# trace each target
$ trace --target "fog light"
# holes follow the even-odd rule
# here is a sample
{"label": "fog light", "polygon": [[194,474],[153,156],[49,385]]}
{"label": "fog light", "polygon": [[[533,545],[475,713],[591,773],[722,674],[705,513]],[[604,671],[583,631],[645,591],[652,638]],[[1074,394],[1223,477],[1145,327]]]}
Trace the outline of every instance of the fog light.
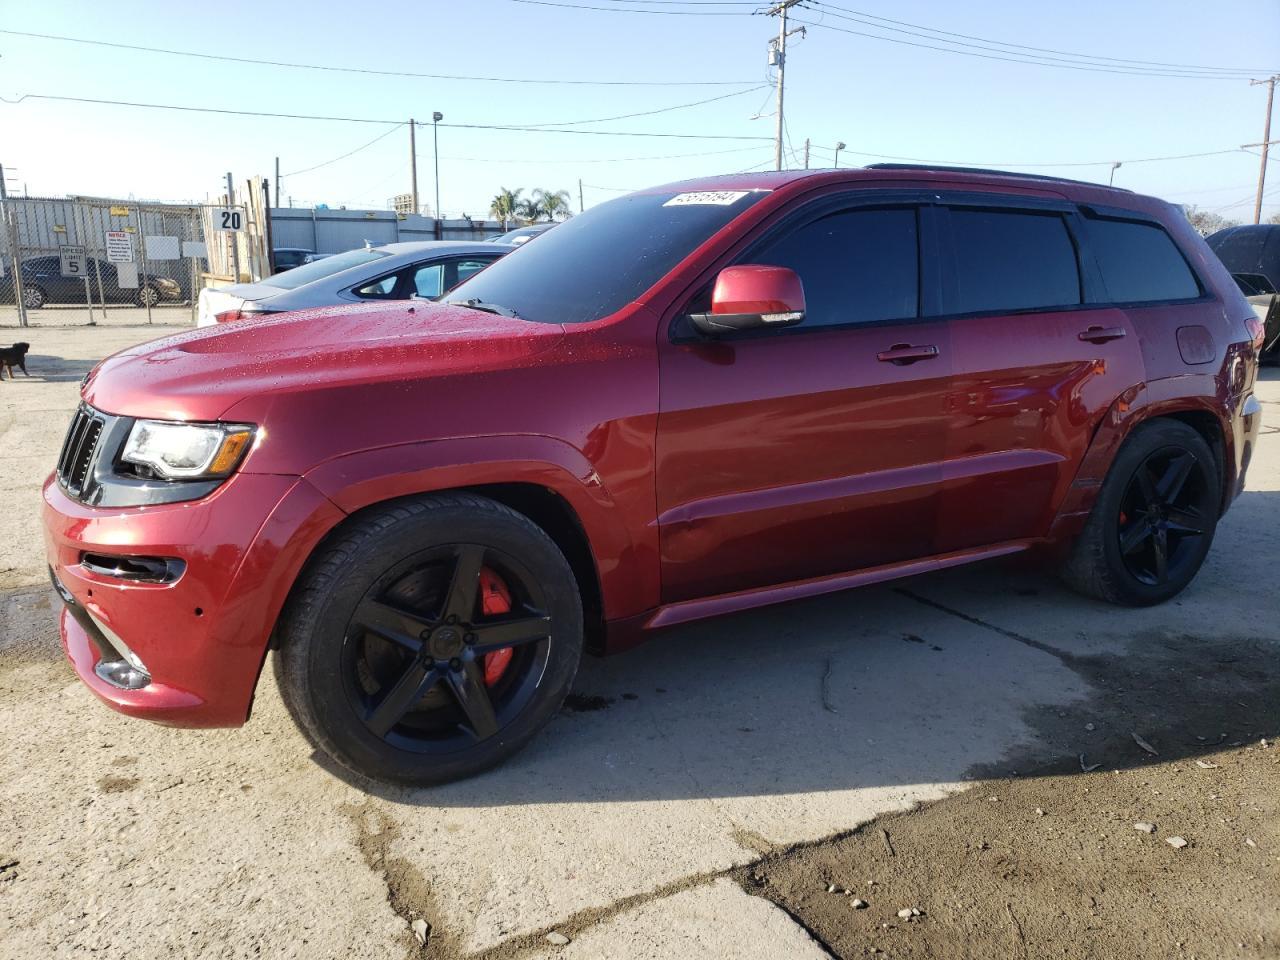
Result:
{"label": "fog light", "polygon": [[116,687],[128,690],[135,690],[146,686],[151,682],[151,678],[144,672],[134,668],[130,663],[124,660],[100,661],[95,668],[95,672],[100,678]]}

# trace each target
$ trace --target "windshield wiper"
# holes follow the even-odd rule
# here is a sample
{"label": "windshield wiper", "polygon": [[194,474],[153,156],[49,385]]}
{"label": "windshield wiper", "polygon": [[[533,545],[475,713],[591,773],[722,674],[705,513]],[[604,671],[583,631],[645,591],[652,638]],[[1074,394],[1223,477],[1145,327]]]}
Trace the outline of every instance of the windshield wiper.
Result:
{"label": "windshield wiper", "polygon": [[456,305],[509,318],[524,319],[513,309],[497,304],[485,302],[478,297],[465,300],[457,300],[445,301],[450,305]]}

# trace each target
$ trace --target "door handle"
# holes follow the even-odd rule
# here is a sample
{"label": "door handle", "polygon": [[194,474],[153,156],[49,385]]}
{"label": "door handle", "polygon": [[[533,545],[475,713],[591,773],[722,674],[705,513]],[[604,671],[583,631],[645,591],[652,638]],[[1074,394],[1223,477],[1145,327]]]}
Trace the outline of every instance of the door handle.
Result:
{"label": "door handle", "polygon": [[877,353],[877,360],[881,362],[888,362],[900,365],[905,365],[922,360],[936,358],[939,353],[938,348],[933,345],[913,345],[902,343],[894,345],[887,350]]}
{"label": "door handle", "polygon": [[1119,327],[1106,328],[1099,326],[1091,326],[1087,330],[1080,332],[1078,336],[1079,340],[1096,343],[1101,343],[1126,337],[1126,329]]}

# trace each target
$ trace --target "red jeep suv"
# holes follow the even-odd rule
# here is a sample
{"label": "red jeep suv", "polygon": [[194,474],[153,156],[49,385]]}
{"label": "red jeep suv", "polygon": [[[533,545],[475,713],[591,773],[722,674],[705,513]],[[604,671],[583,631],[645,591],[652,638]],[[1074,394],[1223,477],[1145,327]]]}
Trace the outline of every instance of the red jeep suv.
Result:
{"label": "red jeep suv", "polygon": [[1068,581],[1088,595],[1123,604],[1158,604],[1184,589],[1201,566],[1221,516],[1241,489],[1261,418],[1254,388],[1261,325],[1227,273],[1178,210],[1164,202],[1090,184],[988,171],[882,167],[745,175],[656,187],[596,207],[508,255],[451,292],[449,300],[327,308],[180,334],[115,354],[88,376],[56,469],[43,488],[50,574],[63,601],[61,635],[78,675],[109,705],[127,714],[185,727],[244,724],[268,648],[286,704],[309,738],[351,770],[377,779],[423,785],[475,774],[518,751],[560,708],[584,650],[615,651],[672,624],[1037,548],[1058,559]]}

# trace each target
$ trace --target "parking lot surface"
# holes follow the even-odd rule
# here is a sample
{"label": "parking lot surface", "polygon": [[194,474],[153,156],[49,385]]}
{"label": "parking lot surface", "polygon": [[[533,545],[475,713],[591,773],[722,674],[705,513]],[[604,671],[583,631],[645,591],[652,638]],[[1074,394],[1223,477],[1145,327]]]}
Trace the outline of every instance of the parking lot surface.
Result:
{"label": "parking lot surface", "polygon": [[[0,383],[0,719],[6,741],[0,762],[0,957],[160,957],[814,957],[962,955],[964,925],[990,912],[1002,925],[974,955],[1058,956],[1064,930],[1084,955],[1280,956],[1280,837],[1276,831],[1276,737],[1280,596],[1270,579],[1280,557],[1280,376],[1263,374],[1264,434],[1244,493],[1221,524],[1206,567],[1182,598],[1160,607],[1128,611],[1082,599],[1024,562],[990,564],[673,629],[632,653],[584,663],[572,701],[531,748],[497,771],[440,789],[400,790],[348,783],[311,750],[286,716],[268,669],[247,727],[211,732],[166,729],[112,714],[76,681],[59,648],[38,523],[39,485],[53,463],[83,375],[98,358],[167,329],[40,327],[0,336],[30,341],[29,377]],[[1018,859],[1011,840],[1054,819],[1062,861],[1105,847],[1122,900],[1101,913],[1077,874]],[[966,886],[959,851],[999,850],[1008,845],[1003,881]],[[1212,872],[1219,880],[1167,918],[1150,899]],[[1157,820],[1158,859],[1129,856],[1137,818]],[[1092,781],[1094,796],[1126,786],[1103,810],[1080,801]],[[1229,797],[1229,804],[1176,805],[1168,796]],[[1000,882],[1014,882],[1034,903],[1013,902]],[[1173,830],[1190,841],[1186,850],[1162,842]],[[1119,926],[1144,935],[1108,939]]]}

